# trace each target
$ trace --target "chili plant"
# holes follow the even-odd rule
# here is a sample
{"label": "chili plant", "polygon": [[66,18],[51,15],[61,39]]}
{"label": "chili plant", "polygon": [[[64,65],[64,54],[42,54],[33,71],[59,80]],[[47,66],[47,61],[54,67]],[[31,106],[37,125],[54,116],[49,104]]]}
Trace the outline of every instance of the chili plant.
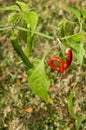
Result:
{"label": "chili plant", "polygon": [[[68,14],[66,17],[64,14],[64,18],[63,21],[59,22],[58,23],[57,28],[57,32],[55,37],[53,36],[49,36],[40,32],[36,32],[36,28],[38,23],[38,17],[37,13],[32,10],[34,9],[29,9],[27,4],[23,2],[17,1],[15,5],[12,5],[4,8],[0,8],[1,11],[5,11],[9,13],[7,22],[6,26],[4,25],[3,24],[0,28],[0,31],[9,30],[11,42],[13,47],[17,53],[21,58],[22,62],[26,65],[27,69],[27,74],[29,85],[29,86],[32,90],[34,94],[38,95],[40,98],[46,102],[48,102],[50,98],[48,91],[49,89],[50,84],[50,80],[46,73],[45,66],[44,62],[47,54],[48,54],[48,52],[43,56],[42,60],[39,61],[39,63],[35,64],[30,60],[29,59],[33,46],[33,41],[34,35],[38,35],[52,40],[52,41],[56,39],[57,40],[62,51],[63,56],[65,55],[65,51],[68,47],[69,48],[71,49],[66,52],[66,60],[63,64],[62,60],[58,60],[54,58],[57,62],[61,63],[60,66],[63,69],[61,69],[58,67],[57,67],[59,71],[63,74],[64,70],[68,68],[71,63],[72,59],[72,52],[77,59],[79,64],[82,65],[83,61],[83,57],[85,53],[83,43],[85,36],[86,32],[85,34],[86,29],[85,31],[83,28],[84,23],[85,25],[86,11],[81,11],[81,12],[75,9],[69,7],[68,9],[68,13],[67,11],[66,14],[72,12],[73,15],[75,15],[74,19],[69,19]],[[22,40],[25,44],[26,49],[27,50],[23,51],[20,43],[22,43]],[[49,63],[52,69],[52,64],[54,65],[54,61],[51,63],[51,59]],[[77,26],[78,29],[79,30],[74,32],[74,30]],[[51,47],[50,50],[52,49]]]}

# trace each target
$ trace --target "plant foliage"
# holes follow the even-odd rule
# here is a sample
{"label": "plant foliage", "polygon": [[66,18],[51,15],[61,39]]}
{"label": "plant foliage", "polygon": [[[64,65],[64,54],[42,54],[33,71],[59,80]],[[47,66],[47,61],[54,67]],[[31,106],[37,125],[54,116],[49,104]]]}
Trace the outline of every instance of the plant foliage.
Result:
{"label": "plant foliage", "polygon": [[[0,28],[1,31],[4,30],[8,29],[10,32],[11,44],[12,42],[13,47],[22,60],[28,68],[28,75],[27,73],[29,85],[33,92],[33,93],[37,95],[42,99],[47,102],[48,102],[49,95],[48,92],[50,84],[50,80],[46,74],[45,66],[44,61],[45,58],[43,58],[36,66],[27,58],[31,56],[30,55],[33,47],[33,42],[34,34],[44,37],[49,39],[54,40],[54,38],[55,37],[49,36],[40,32],[36,32],[36,28],[38,23],[38,16],[36,12],[32,9],[29,9],[29,5],[28,4],[23,2],[17,1],[15,5],[12,5],[4,8],[0,8],[0,9],[9,13],[7,21],[6,27],[4,27]],[[79,65],[82,65],[85,52],[84,46],[85,34],[85,29],[83,29],[83,25],[85,24],[86,12],[85,10],[81,11],[79,11],[73,8],[69,7],[67,9],[66,15],[64,15],[63,20],[60,21],[62,22],[58,22],[57,29],[57,34],[56,34],[59,40],[58,42],[63,53],[63,55],[66,49],[67,48],[71,48],[73,55],[77,60]],[[68,100],[69,100],[69,105],[68,105],[70,112],[74,119],[76,119],[76,115],[73,110],[72,103],[72,95],[71,95]],[[25,43],[25,50],[22,50],[22,44],[20,43]],[[69,15],[70,13],[70,17],[69,19]],[[74,17],[71,16],[75,15],[74,16]],[[35,56],[34,60],[36,58]]]}
{"label": "plant foliage", "polygon": [[68,98],[68,109],[71,116],[75,121],[75,129],[78,130],[80,129],[82,121],[84,121],[86,118],[85,116],[76,116],[78,115],[74,112],[73,103],[73,94],[74,90],[73,88]]}
{"label": "plant foliage", "polygon": [[48,92],[50,84],[50,81],[47,75],[46,75],[44,63],[44,58],[43,58],[36,67],[33,68],[28,71],[28,77],[29,85],[33,92],[45,101],[48,102],[49,95]]}

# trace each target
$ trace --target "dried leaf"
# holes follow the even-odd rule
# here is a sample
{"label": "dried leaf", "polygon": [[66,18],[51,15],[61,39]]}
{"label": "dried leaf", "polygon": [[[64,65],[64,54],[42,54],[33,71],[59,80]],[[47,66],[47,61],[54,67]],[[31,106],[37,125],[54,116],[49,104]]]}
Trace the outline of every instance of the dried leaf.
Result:
{"label": "dried leaf", "polygon": [[52,92],[56,90],[55,86],[50,86],[50,89],[48,89]]}
{"label": "dried leaf", "polygon": [[27,112],[28,113],[32,113],[33,109],[31,106],[30,108],[19,110],[19,113],[23,113]]}
{"label": "dried leaf", "polygon": [[27,77],[20,75],[19,75],[16,80],[15,83],[19,83],[20,82],[25,83],[27,81]]}

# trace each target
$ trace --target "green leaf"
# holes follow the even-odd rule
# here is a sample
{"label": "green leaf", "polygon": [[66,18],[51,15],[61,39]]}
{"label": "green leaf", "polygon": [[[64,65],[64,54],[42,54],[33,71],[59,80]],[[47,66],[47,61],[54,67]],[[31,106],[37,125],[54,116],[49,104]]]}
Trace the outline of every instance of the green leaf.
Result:
{"label": "green leaf", "polygon": [[83,57],[85,53],[85,50],[83,46],[83,43],[75,43],[74,46],[76,51],[74,51],[75,55],[78,60],[79,64],[82,65],[83,61]]}
{"label": "green leaf", "polygon": [[27,4],[23,2],[18,1],[16,2],[23,12],[29,11],[28,10],[28,4]]}
{"label": "green leaf", "polygon": [[48,90],[50,85],[50,81],[47,75],[46,74],[44,64],[44,57],[39,64],[35,67],[28,71],[28,79],[29,85],[32,90],[34,94],[38,95],[41,99],[47,102],[48,102],[48,96],[49,98]]}
{"label": "green leaf", "polygon": [[19,31],[18,35],[20,39],[24,41],[26,44],[27,42],[27,32],[22,30],[19,30]]}
{"label": "green leaf", "polygon": [[[78,40],[78,36],[74,38],[73,37],[69,39],[64,40],[62,41],[63,45],[62,43],[62,49],[66,48],[71,48],[75,57],[77,58],[79,64],[82,65],[85,52],[85,50],[81,39],[83,39],[79,37],[79,38]],[[63,47],[64,47],[65,48],[63,48]]]}
{"label": "green leaf", "polygon": [[32,59],[32,62],[35,63],[35,64],[40,62],[42,60],[36,57]]}
{"label": "green leaf", "polygon": [[75,126],[76,130],[79,130],[81,125],[82,121],[86,119],[84,116],[80,116],[76,118],[78,119],[75,121]]}
{"label": "green leaf", "polygon": [[32,12],[25,12],[23,13],[23,17],[27,24],[27,27],[30,27],[31,29],[32,36],[36,28],[38,21],[38,16],[35,12],[31,11]]}
{"label": "green leaf", "polygon": [[27,38],[26,51],[26,56],[28,57],[30,55],[32,48],[32,47],[33,35],[32,37],[30,33],[27,33]]}
{"label": "green leaf", "polygon": [[68,98],[68,109],[70,114],[73,119],[77,119],[76,113],[74,112],[73,103],[73,88]]}
{"label": "green leaf", "polygon": [[71,40],[73,40],[75,42],[81,42],[83,39],[83,37],[81,33],[78,34],[73,36],[72,35]]}
{"label": "green leaf", "polygon": [[19,18],[19,15],[15,12],[11,13],[8,17],[8,22],[10,23],[14,23],[18,22]]}
{"label": "green leaf", "polygon": [[75,112],[74,113],[73,104],[73,93],[74,89],[73,88],[68,98],[68,109],[70,114],[73,119],[75,119],[75,126],[76,130],[79,130],[81,125],[82,121],[86,119],[86,117],[84,116],[77,116]]}
{"label": "green leaf", "polygon": [[80,19],[81,18],[81,14],[80,13],[77,9],[70,7],[68,7],[68,10],[72,12],[76,17]]}
{"label": "green leaf", "polygon": [[0,8],[0,10],[5,11],[19,11],[20,10],[18,6],[16,5],[12,5],[4,8]]}
{"label": "green leaf", "polygon": [[[33,46],[32,44],[33,40],[33,37],[30,32],[29,29],[28,29],[25,27],[24,28],[28,31],[19,30],[19,31],[18,35],[20,39],[22,39],[25,43],[26,50],[25,53],[27,57],[29,56]],[[25,26],[26,26],[27,25],[22,25]]]}
{"label": "green leaf", "polygon": [[86,10],[81,10],[82,17],[85,19],[86,17]]}

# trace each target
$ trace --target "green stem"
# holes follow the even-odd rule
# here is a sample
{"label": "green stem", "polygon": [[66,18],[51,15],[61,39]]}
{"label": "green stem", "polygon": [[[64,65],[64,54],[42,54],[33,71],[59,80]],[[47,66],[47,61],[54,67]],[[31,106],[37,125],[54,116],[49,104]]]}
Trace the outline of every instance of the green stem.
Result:
{"label": "green stem", "polygon": [[80,33],[78,33],[68,36],[66,36],[60,39],[63,40],[68,39],[79,34]]}
{"label": "green stem", "polygon": [[[56,39],[52,36],[50,36],[40,32],[34,32],[34,34],[47,38],[51,40],[52,40]],[[61,40],[68,39],[79,34],[81,32],[68,36],[66,36],[62,38],[59,39]],[[17,29],[24,31],[28,31],[28,29],[18,26],[17,25]]]}
{"label": "green stem", "polygon": [[11,29],[14,27],[11,26],[7,26],[9,27],[0,27],[0,31]]}
{"label": "green stem", "polygon": [[[52,40],[56,39],[52,36],[50,36],[40,32],[34,32],[34,34],[44,37],[48,39]],[[68,39],[79,34],[81,32],[68,36],[66,36],[62,38],[59,39],[61,40]],[[15,27],[20,30],[25,31],[26,31],[27,33],[28,29],[18,26]],[[12,27],[8,27],[0,28],[0,31],[10,29],[14,28],[11,26]]]}
{"label": "green stem", "polygon": [[[51,40],[54,40],[54,37],[50,36],[40,32],[34,32],[34,34],[44,37]],[[28,31],[28,29],[18,26],[16,28],[23,31]]]}
{"label": "green stem", "polygon": [[14,49],[21,58],[25,64],[28,68],[32,68],[33,66],[32,65],[26,56],[21,48],[21,47],[18,43],[18,41],[15,35],[11,37],[11,42]]}
{"label": "green stem", "polygon": [[33,33],[43,37],[50,39],[50,40],[54,40],[54,37],[44,34],[40,32],[35,32]]}

